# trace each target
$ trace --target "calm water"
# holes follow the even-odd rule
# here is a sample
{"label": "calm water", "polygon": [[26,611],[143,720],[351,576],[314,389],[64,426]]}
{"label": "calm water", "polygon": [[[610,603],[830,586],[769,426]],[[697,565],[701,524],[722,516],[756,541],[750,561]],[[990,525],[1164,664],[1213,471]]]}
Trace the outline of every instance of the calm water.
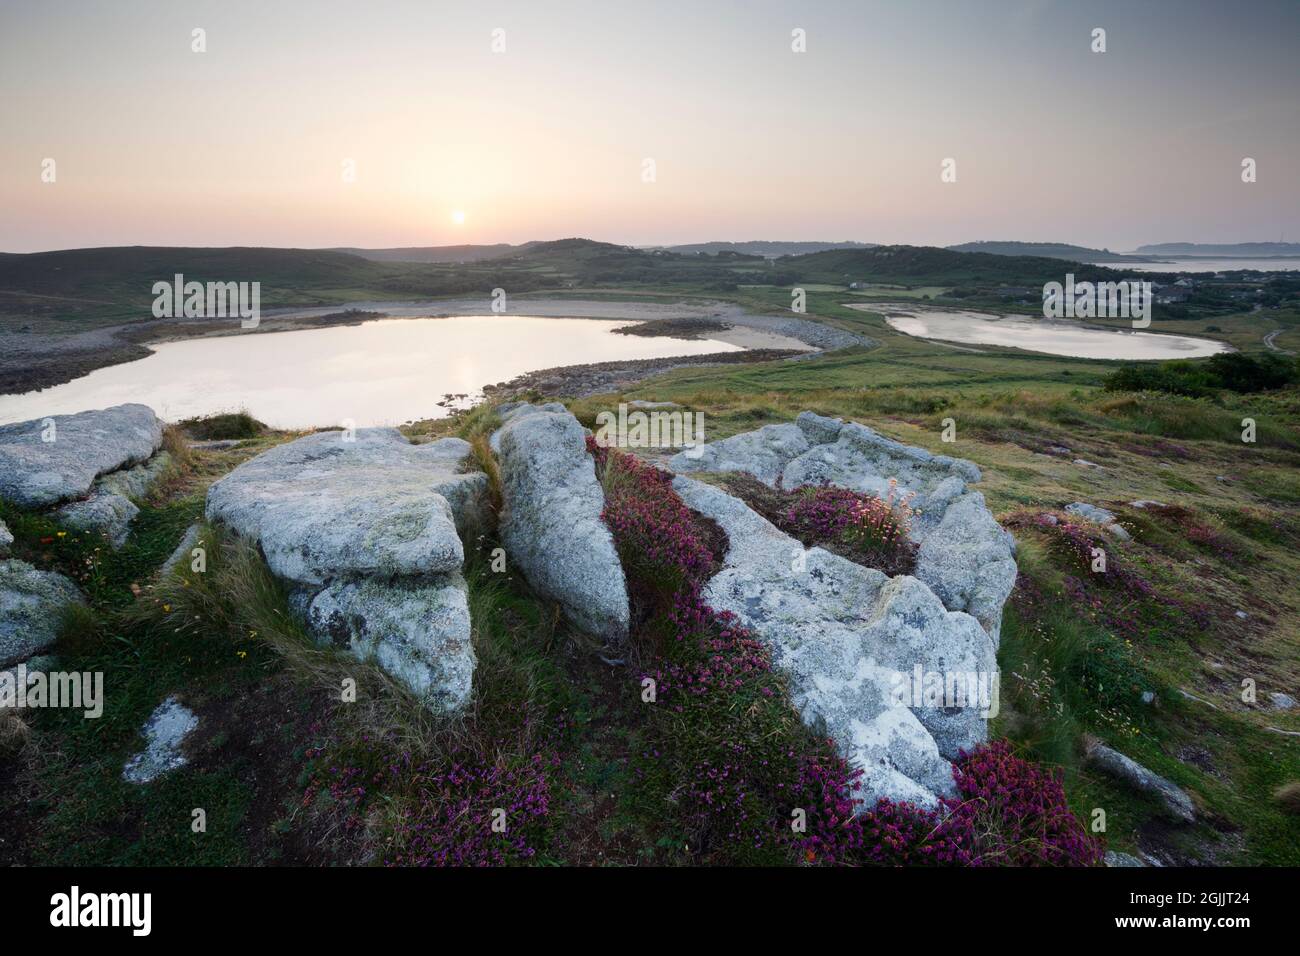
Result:
{"label": "calm water", "polygon": [[1061,356],[1102,359],[1147,360],[1202,357],[1228,350],[1222,343],[1188,336],[1155,334],[1148,332],[1085,328],[1073,322],[1026,318],[1022,316],[993,316],[985,313],[920,309],[909,306],[884,306],[889,312],[886,321],[894,329],[916,337],[973,345],[998,345]]}
{"label": "calm water", "polygon": [[1169,261],[1165,263],[1125,263],[1101,264],[1121,271],[1211,273],[1234,270],[1287,271],[1300,271],[1300,258],[1209,258],[1205,259],[1169,257]]}
{"label": "calm water", "polygon": [[478,395],[484,385],[499,383],[526,372],[563,365],[736,351],[740,348],[723,342],[616,335],[610,331],[629,322],[511,316],[379,320],[354,326],[198,339],[154,345],[154,354],[135,362],[100,369],[71,382],[38,392],[0,397],[0,424],[132,402],[147,404],[166,421],[241,409],[275,428],[337,426],[349,419],[359,427],[446,416],[450,411],[435,404],[447,394]]}

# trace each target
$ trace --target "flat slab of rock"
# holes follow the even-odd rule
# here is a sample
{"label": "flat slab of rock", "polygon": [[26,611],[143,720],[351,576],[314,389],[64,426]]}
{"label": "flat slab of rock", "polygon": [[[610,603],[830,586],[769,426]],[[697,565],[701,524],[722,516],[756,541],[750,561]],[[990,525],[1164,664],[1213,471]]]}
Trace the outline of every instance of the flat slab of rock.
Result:
{"label": "flat slab of rock", "polygon": [[106,409],[0,426],[0,497],[25,507],[42,507],[85,496],[98,476],[149,459],[162,444],[163,424],[148,407],[138,404],[125,404]]}
{"label": "flat slab of rock", "polygon": [[333,584],[312,597],[305,616],[317,637],[348,648],[361,660],[372,661],[401,682],[434,711],[455,711],[469,702],[476,660],[473,647],[466,583],[458,572],[434,582],[405,581],[393,583],[371,580]]}
{"label": "flat slab of rock", "polygon": [[168,697],[155,709],[141,731],[146,740],[146,748],[129,759],[123,770],[123,780],[137,784],[146,784],[188,763],[182,749],[185,738],[198,726],[198,717],[174,697]]}
{"label": "flat slab of rock", "polygon": [[748,471],[770,486],[791,489],[804,485],[830,484],[885,498],[893,478],[900,493],[914,493],[911,506],[920,512],[912,522],[911,537],[919,544],[915,576],[934,591],[950,611],[965,611],[977,619],[996,644],[999,640],[1002,609],[1015,583],[1014,539],[995,520],[981,495],[967,486],[982,479],[978,467],[969,461],[931,453],[887,438],[864,426],[803,411],[793,423],[772,425],[678,453],[668,464],[677,473],[732,471]]}
{"label": "flat slab of rock", "polygon": [[40,570],[19,559],[0,560],[0,667],[25,660],[53,644],[58,636],[63,614],[69,605],[85,601],[73,581],[58,573]]}
{"label": "flat slab of rock", "polygon": [[[789,675],[794,702],[806,723],[831,737],[851,764],[864,770],[859,795],[869,807],[882,797],[929,806],[955,789],[949,759],[987,739],[987,711],[996,701],[996,661],[992,641],[973,616],[948,610],[924,584],[910,576],[888,577],[819,548],[806,549],[738,500],[715,487],[680,476],[672,484],[689,508],[717,522],[729,538],[724,567],[706,584],[705,601],[716,610],[730,611],[768,645],[775,665]],[[918,667],[922,675],[973,675],[988,691],[962,700],[912,694]]]}
{"label": "flat slab of rock", "polygon": [[560,604],[568,617],[584,630],[607,640],[620,641],[627,637],[630,614],[625,576],[610,533],[601,518],[605,496],[595,474],[594,463],[586,450],[585,431],[570,413],[552,408],[512,408],[503,427],[494,435],[501,475],[503,503],[499,526],[509,562],[518,567],[535,590]]}
{"label": "flat slab of rock", "polygon": [[189,526],[177,546],[161,566],[158,572],[159,576],[165,577],[184,562],[192,561],[192,550],[200,544],[201,529],[199,523]]}
{"label": "flat slab of rock", "polygon": [[458,438],[414,446],[395,428],[358,429],[352,439],[340,431],[315,433],[269,450],[244,463],[209,488],[206,509],[208,520],[224,522],[238,533],[258,541],[272,570],[284,579],[307,584],[323,584],[337,577],[438,575],[461,569],[463,550],[451,501],[463,507],[487,490],[486,475],[458,471],[470,447]]}
{"label": "flat slab of rock", "polygon": [[1099,742],[1095,742],[1087,750],[1087,759],[1089,764],[1117,779],[1121,780],[1139,791],[1153,795],[1159,799],[1169,816],[1177,820],[1190,823],[1195,820],[1195,807],[1189,795],[1174,783],[1142,766],[1130,758]]}

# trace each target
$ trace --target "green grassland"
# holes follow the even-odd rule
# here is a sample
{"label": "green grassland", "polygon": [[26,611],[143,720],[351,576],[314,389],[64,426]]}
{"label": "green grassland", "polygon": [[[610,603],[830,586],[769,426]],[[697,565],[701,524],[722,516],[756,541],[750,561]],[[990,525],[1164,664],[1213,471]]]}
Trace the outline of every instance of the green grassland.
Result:
{"label": "green grassland", "polygon": [[[835,251],[821,261],[828,282],[809,291],[807,317],[868,335],[876,344],[796,361],[677,369],[618,394],[565,399],[584,423],[626,399],[672,400],[703,413],[710,441],[812,410],[860,421],[895,439],[977,462],[990,507],[1018,538],[1021,577],[1006,614],[1001,650],[1003,709],[993,729],[1027,755],[1062,770],[1073,809],[1085,820],[1104,809],[1108,845],[1172,863],[1300,865],[1300,818],[1274,795],[1300,778],[1300,712],[1272,710],[1268,694],[1300,689],[1300,393],[1295,389],[1203,399],[1103,391],[1100,384],[1116,363],[1062,358],[998,348],[965,351],[896,334],[877,313],[846,308],[837,268],[874,250]],[[633,768],[649,734],[626,669],[600,663],[596,649],[517,579],[485,574],[480,556],[495,545],[490,536],[467,550],[478,670],[473,711],[454,726],[431,721],[389,681],[308,641],[258,556],[211,531],[212,573],[158,581],[153,573],[201,510],[207,484],[267,446],[291,438],[232,418],[187,424],[193,435],[246,437],[233,449],[192,451],[143,505],[130,541],[117,553],[6,506],[0,514],[14,532],[18,556],[75,574],[91,598],[91,612],[70,618],[55,652],[66,669],[103,670],[110,686],[104,721],[45,711],[0,738],[0,863],[372,863],[401,850],[403,827],[428,799],[416,784],[392,785],[360,809],[323,775],[344,764],[371,765],[412,749],[434,762],[465,752],[516,769],[540,739],[557,751],[555,824],[537,837],[537,863],[604,864],[727,862],[705,856]],[[626,256],[579,244],[494,268],[541,270],[564,296],[727,299],[759,312],[790,314],[788,286],[727,283],[710,257]],[[198,710],[204,728],[191,769],[145,791],[120,781],[122,763],[141,745],[137,728],[159,699],[180,692]],[[1055,525],[1039,520],[1077,499],[1115,510],[1132,540],[1105,542],[1113,561],[1147,588],[1128,591],[1090,578]],[[1085,736],[1098,737],[1187,789],[1199,808],[1195,826],[1174,826],[1147,800],[1089,769],[1081,758]],[[367,262],[363,273],[333,273],[326,279],[285,279],[285,296],[409,297],[435,266]],[[1261,352],[1270,331],[1283,349],[1300,344],[1296,310],[1289,307],[1156,324],[1152,331],[1195,332]],[[461,434],[482,449],[496,417],[483,408],[410,426],[411,435]],[[901,284],[944,288],[972,279],[968,271],[892,277]],[[361,706],[340,706],[337,687],[344,676],[361,677]],[[190,830],[192,808],[209,813],[205,835]],[[1257,421],[1257,441],[1241,441],[1242,418]],[[1128,504],[1144,498],[1171,506],[1153,511]],[[941,440],[948,419],[956,428],[955,443]],[[99,314],[74,313],[69,321],[101,321]]]}

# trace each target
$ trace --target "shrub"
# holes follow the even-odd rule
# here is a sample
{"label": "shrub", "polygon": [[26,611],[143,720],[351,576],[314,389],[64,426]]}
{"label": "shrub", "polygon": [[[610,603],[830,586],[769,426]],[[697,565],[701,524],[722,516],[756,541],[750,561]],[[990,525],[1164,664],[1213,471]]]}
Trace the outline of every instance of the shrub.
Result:
{"label": "shrub", "polygon": [[1124,366],[1107,376],[1103,383],[1105,389],[1111,391],[1160,391],[1193,397],[1211,396],[1222,390],[1245,393],[1276,389],[1300,382],[1300,365],[1295,360],[1271,353],[1254,356],[1239,352],[1228,352],[1214,355],[1204,362],[1181,360],[1160,363]]}

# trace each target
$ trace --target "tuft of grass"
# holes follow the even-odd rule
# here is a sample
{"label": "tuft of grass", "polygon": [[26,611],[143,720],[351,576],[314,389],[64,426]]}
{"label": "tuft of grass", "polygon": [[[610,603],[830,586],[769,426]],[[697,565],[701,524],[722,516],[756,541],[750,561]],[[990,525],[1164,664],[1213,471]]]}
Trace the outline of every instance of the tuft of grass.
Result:
{"label": "tuft of grass", "polygon": [[193,418],[181,421],[178,427],[195,440],[231,440],[256,438],[267,430],[267,426],[256,419],[245,410]]}

